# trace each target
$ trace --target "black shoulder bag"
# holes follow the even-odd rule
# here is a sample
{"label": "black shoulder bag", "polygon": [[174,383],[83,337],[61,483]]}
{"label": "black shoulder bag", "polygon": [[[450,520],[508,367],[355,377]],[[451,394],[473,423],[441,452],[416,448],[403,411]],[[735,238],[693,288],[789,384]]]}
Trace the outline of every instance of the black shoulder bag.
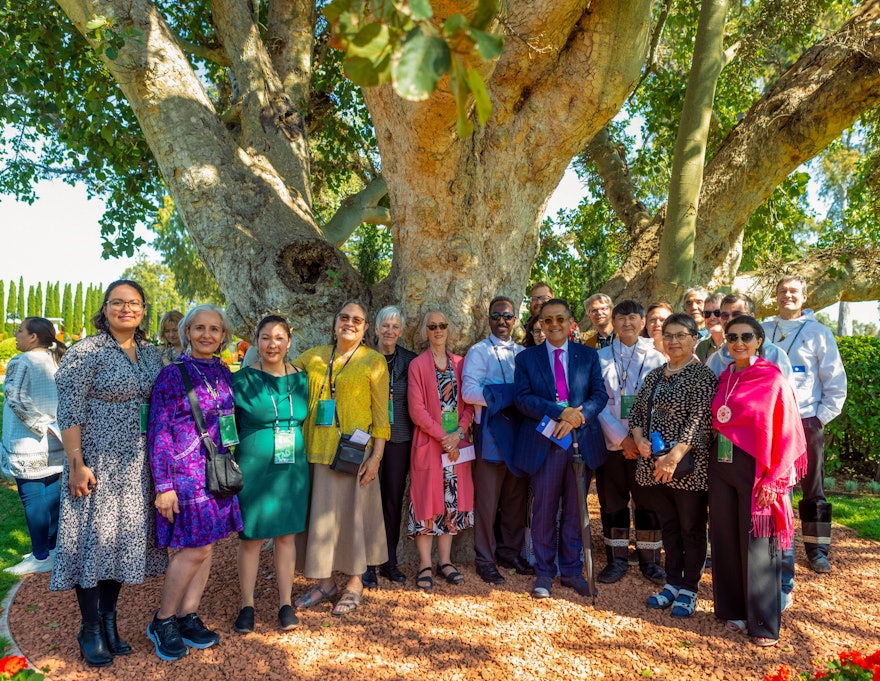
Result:
{"label": "black shoulder bag", "polygon": [[329,467],[336,472],[353,476],[357,476],[359,470],[365,458],[367,445],[363,445],[352,442],[349,435],[346,435],[341,432],[338,416],[338,411],[334,413],[336,425],[340,438],[337,449]]}
{"label": "black shoulder bag", "polygon": [[[695,467],[695,461],[692,450],[688,450],[680,462],[679,461],[673,474],[673,479],[678,480],[693,472]],[[648,437],[650,437],[652,431],[653,415],[653,405],[657,390],[659,389],[660,384],[659,381],[657,385],[650,395],[647,406],[648,420]],[[657,452],[652,451],[651,457],[653,461],[664,455],[668,454],[673,446],[668,446]]]}
{"label": "black shoulder bag", "polygon": [[188,371],[180,361],[174,363],[178,368],[181,374],[187,394],[195,424],[200,434],[200,438],[206,449],[205,482],[206,491],[216,497],[230,497],[235,495],[243,489],[243,479],[242,472],[231,452],[222,453],[218,452],[215,444],[207,432],[205,421]]}

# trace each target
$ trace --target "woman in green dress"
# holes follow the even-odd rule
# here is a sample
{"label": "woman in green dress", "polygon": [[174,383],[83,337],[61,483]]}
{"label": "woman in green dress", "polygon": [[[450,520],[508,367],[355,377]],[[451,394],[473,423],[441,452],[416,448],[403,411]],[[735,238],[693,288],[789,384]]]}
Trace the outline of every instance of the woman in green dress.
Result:
{"label": "woman in green dress", "polygon": [[240,443],[237,448],[237,460],[243,471],[244,488],[238,495],[244,528],[240,535],[238,566],[242,608],[233,626],[236,631],[246,633],[254,631],[254,593],[261,547],[266,539],[273,538],[276,575],[280,606],[278,617],[280,629],[290,629],[300,624],[290,603],[294,571],[294,535],[305,529],[309,490],[309,473],[301,426],[308,414],[308,376],[286,360],[291,341],[291,328],[282,316],[270,315],[261,320],[255,332],[259,358],[255,363],[236,372],[233,379]]}

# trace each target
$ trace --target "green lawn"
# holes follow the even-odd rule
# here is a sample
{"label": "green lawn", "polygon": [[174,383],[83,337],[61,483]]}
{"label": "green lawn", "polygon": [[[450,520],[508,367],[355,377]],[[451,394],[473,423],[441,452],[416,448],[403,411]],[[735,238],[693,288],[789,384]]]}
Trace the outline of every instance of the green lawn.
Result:
{"label": "green lawn", "polygon": [[[855,530],[859,537],[880,541],[880,498],[867,496],[853,497],[828,494],[826,499],[833,504],[833,520]],[[795,510],[801,497],[799,492],[794,495]]]}

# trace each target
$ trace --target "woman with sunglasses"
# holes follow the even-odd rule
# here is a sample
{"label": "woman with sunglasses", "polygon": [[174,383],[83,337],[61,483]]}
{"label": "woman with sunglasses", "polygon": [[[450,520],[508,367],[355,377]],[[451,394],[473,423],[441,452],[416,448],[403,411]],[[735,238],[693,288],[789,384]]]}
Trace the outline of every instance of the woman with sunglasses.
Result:
{"label": "woman with sunglasses", "polygon": [[780,576],[782,551],[790,547],[793,540],[793,515],[789,491],[806,469],[806,443],[794,391],[779,369],[761,356],[765,336],[763,328],[752,316],[738,316],[727,323],[725,337],[728,352],[734,360],[721,374],[712,406],[713,426],[718,434],[709,458],[709,506],[712,519],[710,531],[713,550],[713,586],[716,617],[726,621],[726,629],[732,633],[747,632],[757,646],[772,646],[778,642],[781,612]]}
{"label": "woman with sunglasses", "polygon": [[461,398],[463,358],[448,351],[449,324],[445,313],[430,309],[424,316],[421,327],[421,339],[428,342],[428,348],[410,363],[408,401],[410,414],[415,426],[411,457],[411,478],[408,535],[415,539],[420,561],[416,582],[417,587],[428,593],[433,588],[431,552],[434,536],[437,540],[439,562],[436,574],[455,586],[465,579],[451,562],[452,539],[457,533],[473,525],[474,492],[470,462],[457,463],[462,448],[468,445],[466,434],[473,418],[473,407]]}
{"label": "woman with sunglasses", "polygon": [[[343,616],[355,610],[362,602],[363,590],[362,575],[369,565],[380,565],[388,559],[380,488],[376,478],[390,432],[388,407],[389,377],[385,358],[362,343],[368,326],[366,306],[357,301],[346,301],[333,318],[332,344],[315,347],[301,354],[292,364],[307,372],[309,388],[309,408],[304,430],[308,459],[312,467],[310,516],[305,561],[305,577],[318,580],[310,590],[295,600],[297,608],[312,607],[337,595],[338,591],[333,572],[343,573],[347,578],[340,598],[331,611],[334,616]],[[355,476],[330,468],[343,434],[366,445],[363,461]]]}
{"label": "woman with sunglasses", "polygon": [[654,609],[671,608],[672,617],[683,618],[694,615],[697,602],[697,593],[706,557],[707,543],[707,474],[711,427],[711,403],[716,391],[717,381],[714,374],[693,355],[698,333],[696,323],[687,313],[675,313],[666,318],[662,327],[662,340],[668,362],[646,375],[630,413],[630,430],[641,455],[637,462],[636,480],[639,485],[649,487],[650,505],[659,517],[665,554],[666,583],[661,591],[647,598],[647,606]]}

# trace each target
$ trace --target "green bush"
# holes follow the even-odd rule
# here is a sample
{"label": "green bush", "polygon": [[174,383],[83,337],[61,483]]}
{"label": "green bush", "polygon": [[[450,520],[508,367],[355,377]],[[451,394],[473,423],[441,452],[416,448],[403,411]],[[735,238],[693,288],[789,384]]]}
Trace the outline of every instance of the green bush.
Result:
{"label": "green bush", "polygon": [[880,458],[876,443],[880,434],[880,338],[867,336],[839,337],[838,343],[848,381],[848,396],[841,414],[825,428],[827,462],[826,471],[831,472],[843,468],[866,477],[874,477]]}
{"label": "green bush", "polygon": [[16,347],[16,339],[13,337],[0,341],[0,362],[5,363],[15,355],[19,353]]}
{"label": "green bush", "polygon": [[844,491],[850,493],[854,493],[858,492],[859,486],[858,481],[854,480],[845,480],[844,483]]}

